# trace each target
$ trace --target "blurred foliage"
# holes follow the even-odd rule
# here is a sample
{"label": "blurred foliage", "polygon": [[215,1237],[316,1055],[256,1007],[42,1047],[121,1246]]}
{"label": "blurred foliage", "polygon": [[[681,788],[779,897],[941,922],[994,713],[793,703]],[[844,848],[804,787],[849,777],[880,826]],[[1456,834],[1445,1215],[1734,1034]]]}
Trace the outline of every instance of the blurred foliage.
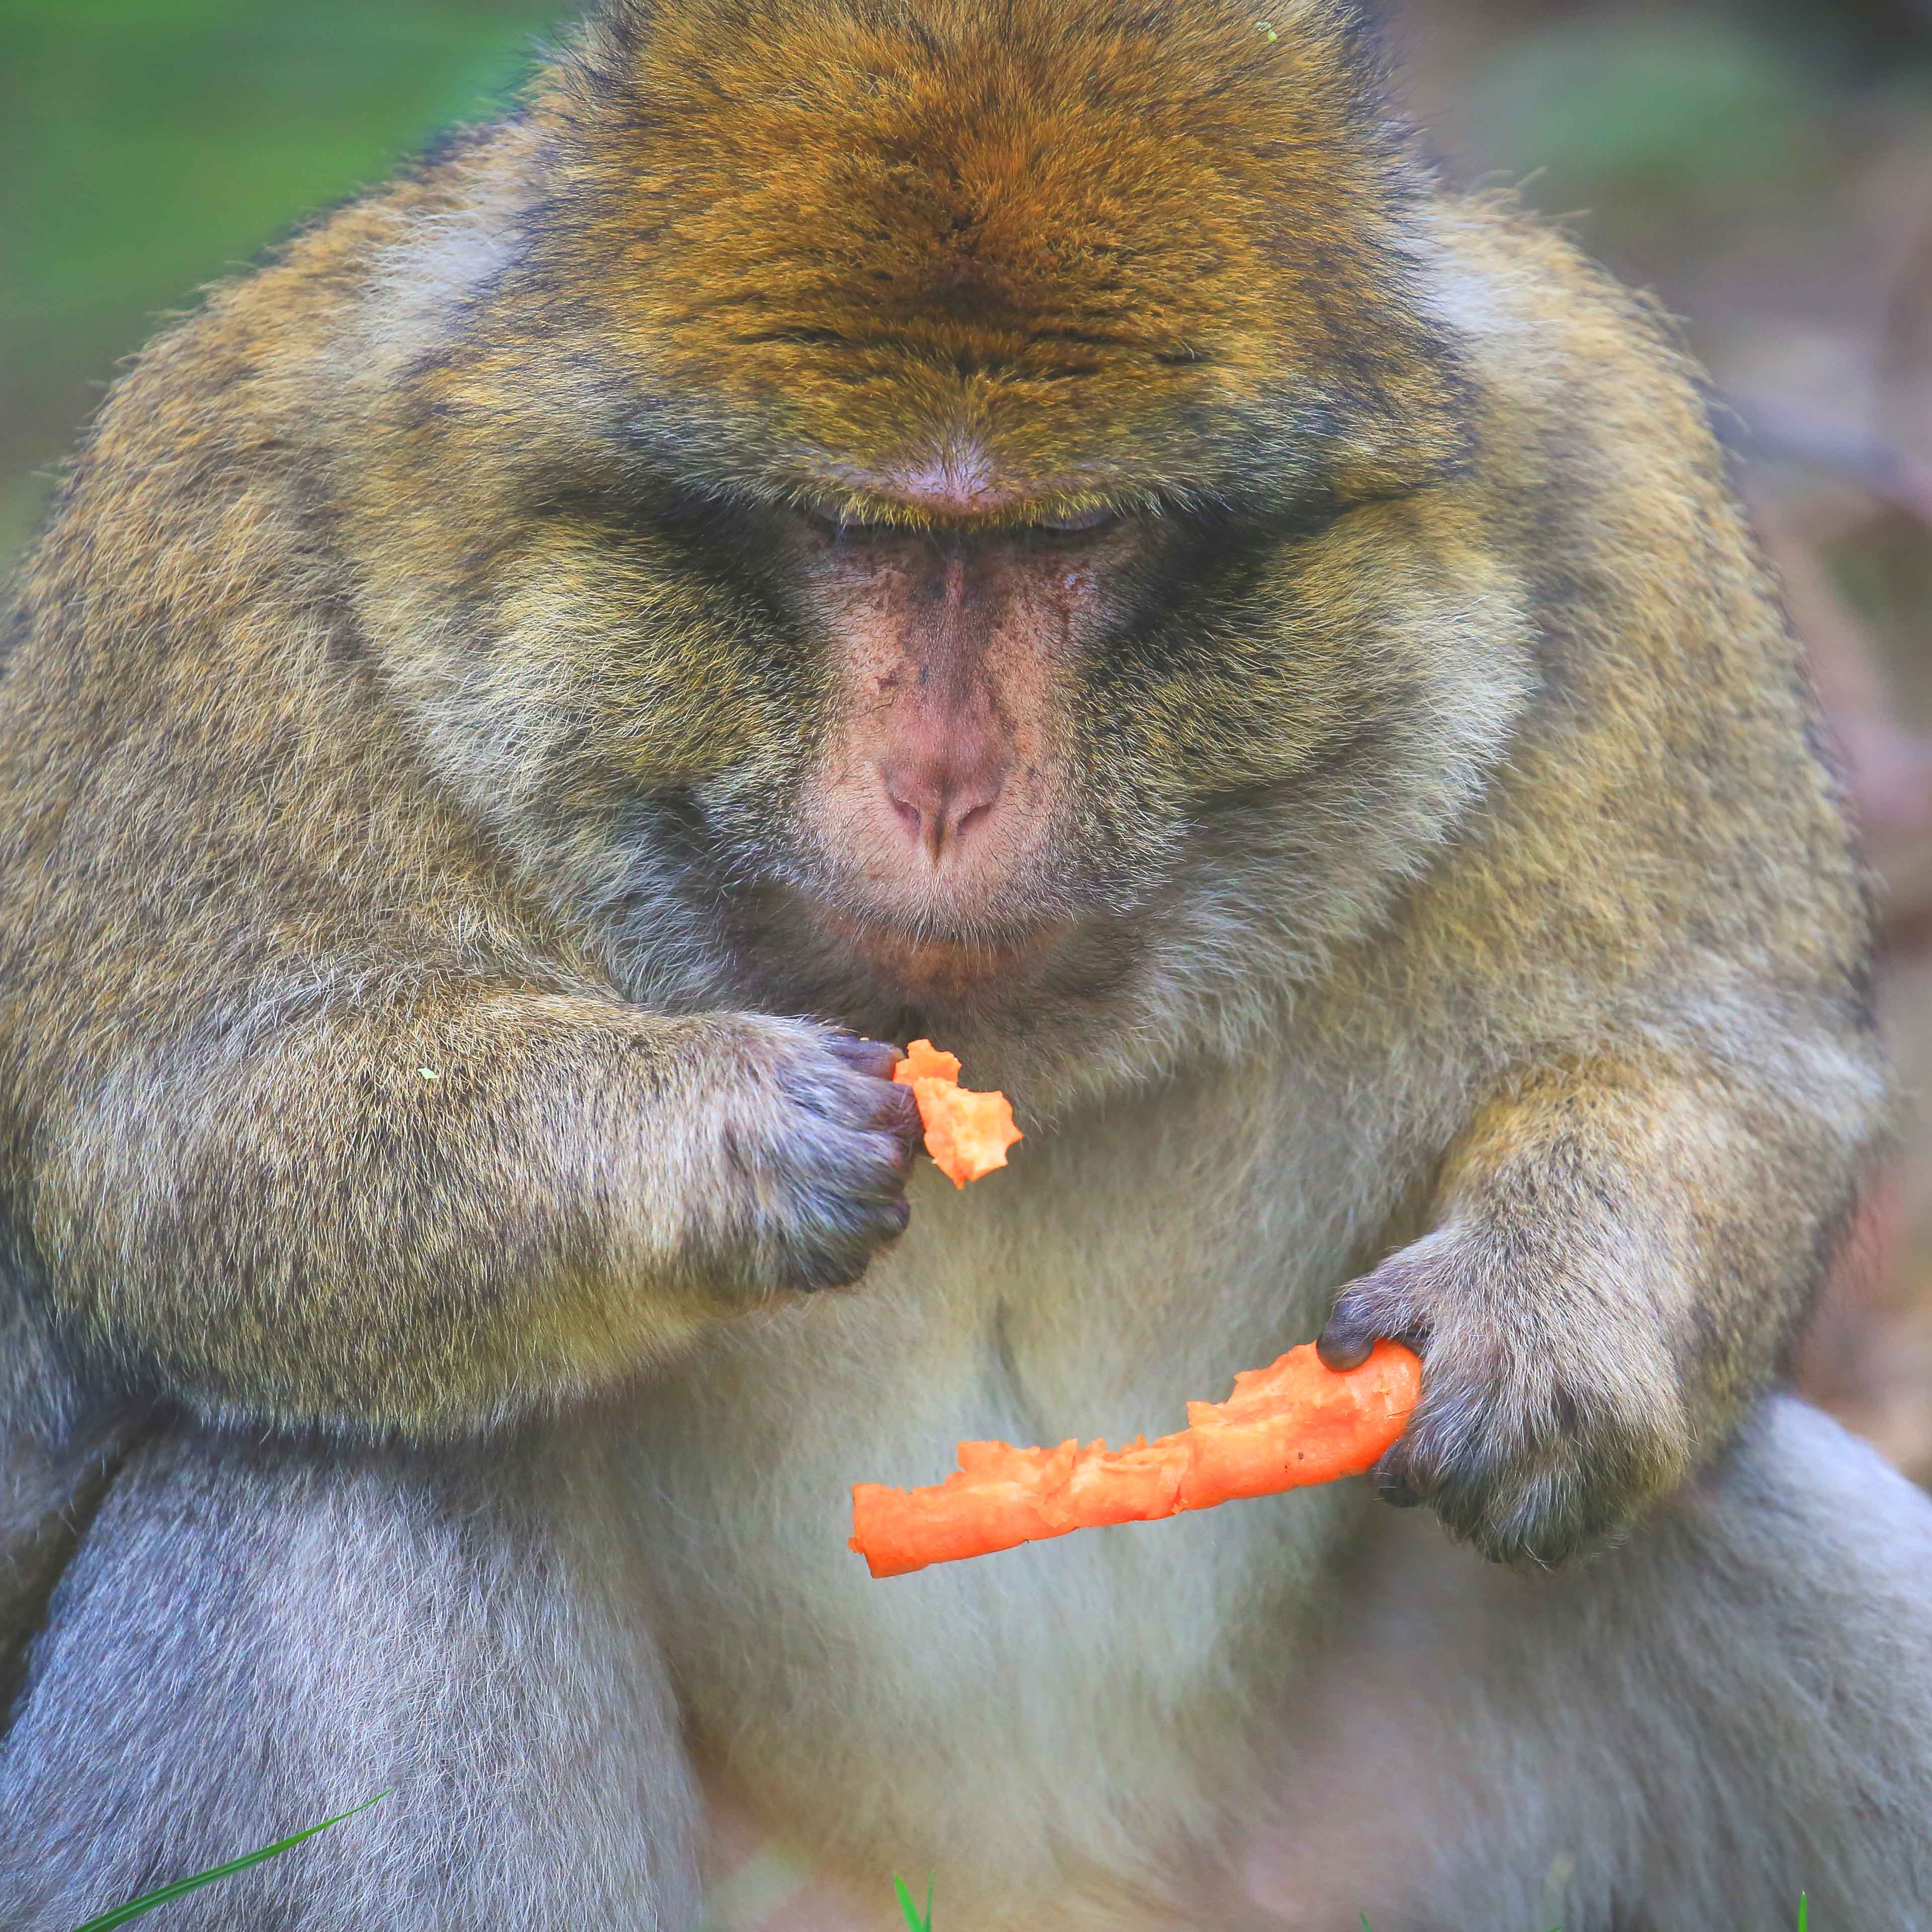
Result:
{"label": "blurred foliage", "polygon": [[1822,158],[1816,152],[1817,88],[1790,45],[1721,17],[1686,12],[1632,20],[1616,17],[1546,28],[1506,48],[1482,80],[1471,118],[1540,173],[1535,198],[1546,206],[1563,206],[1570,197],[1625,202],[1725,202],[1788,190],[1792,176],[1814,172]]}
{"label": "blurred foliage", "polygon": [[488,114],[527,67],[542,32],[576,9],[551,0],[0,0],[0,568],[14,554],[38,513],[48,478],[117,358],[139,346],[160,315],[190,300],[196,287],[252,256],[306,213],[380,178],[442,125]]}
{"label": "blurred foliage", "polygon": [[1932,720],[1932,651],[1925,648],[1928,614],[1932,612],[1932,547],[1924,526],[1896,512],[1887,512],[1828,548],[1827,558],[1839,587],[1885,646],[1886,662],[1906,711],[1917,720]]}
{"label": "blurred foliage", "polygon": [[[1531,206],[1578,223],[1588,247],[1641,285],[1669,279],[1673,259],[1696,254],[1745,220],[1788,214],[1801,221],[1857,160],[1853,150],[1880,124],[1932,111],[1932,25],[1916,16],[1816,0],[1735,0],[1735,4],[1658,5],[1641,0],[1552,4],[1513,8],[1508,32],[1492,32],[1455,106],[1464,166],[1523,183]],[[1430,0],[1437,15],[1478,11],[1475,0]]]}

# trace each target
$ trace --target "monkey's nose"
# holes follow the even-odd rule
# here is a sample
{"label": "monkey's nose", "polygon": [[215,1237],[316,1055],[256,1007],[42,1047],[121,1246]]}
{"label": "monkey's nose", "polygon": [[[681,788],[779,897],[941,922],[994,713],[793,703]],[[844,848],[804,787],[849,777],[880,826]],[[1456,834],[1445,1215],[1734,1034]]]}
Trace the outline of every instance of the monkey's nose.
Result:
{"label": "monkey's nose", "polygon": [[886,798],[906,835],[920,845],[934,867],[989,820],[1004,785],[1005,760],[991,746],[967,748],[952,755],[910,755],[881,763],[878,768]]}

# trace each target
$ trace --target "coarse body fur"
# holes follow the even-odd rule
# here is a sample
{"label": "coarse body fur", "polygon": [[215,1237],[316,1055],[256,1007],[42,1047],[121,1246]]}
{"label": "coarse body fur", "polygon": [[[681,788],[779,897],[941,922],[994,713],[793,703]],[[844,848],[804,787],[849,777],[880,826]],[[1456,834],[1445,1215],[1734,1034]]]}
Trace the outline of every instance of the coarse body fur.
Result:
{"label": "coarse body fur", "polygon": [[[330,218],[149,349],[104,408],[26,577],[0,680],[0,1218],[12,1721],[0,1750],[0,1924],[44,1932],[388,1787],[382,1807],[173,1911],[182,1927],[674,1928],[698,1919],[703,1789],[813,1849],[858,1892],[931,1868],[951,1925],[1545,1927],[1604,1932],[1780,1918],[1808,1886],[1817,1927],[1915,1924],[1931,1890],[1932,1628],[1918,1605],[1932,1510],[1820,1419],[1766,1391],[1849,1216],[1883,1120],[1860,879],[1798,662],[1678,356],[1648,314],[1544,230],[1435,183],[1390,124],[1347,10],[1042,0],[697,0],[604,14],[510,120]],[[1385,1334],[1422,1348],[1424,1405],[1378,1476],[1399,1516],[1354,1484],[871,1583],[843,1544],[851,1482],[930,1480],[958,1437],[1130,1436],[1317,1330],[1337,1360]],[[836,1030],[939,1038],[1018,1100],[1028,1137],[1010,1170],[962,1195],[916,1174],[889,1058]]]}

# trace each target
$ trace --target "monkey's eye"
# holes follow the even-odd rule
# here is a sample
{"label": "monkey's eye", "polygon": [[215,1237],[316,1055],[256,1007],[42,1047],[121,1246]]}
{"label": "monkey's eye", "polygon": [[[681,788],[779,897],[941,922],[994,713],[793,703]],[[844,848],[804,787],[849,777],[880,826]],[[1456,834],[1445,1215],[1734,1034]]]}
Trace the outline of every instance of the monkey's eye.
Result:
{"label": "monkey's eye", "polygon": [[[1050,538],[1098,532],[1120,522],[1120,513],[1104,506],[1058,517],[1038,516],[1024,525],[1004,526],[1011,536]],[[799,504],[793,506],[800,519],[822,536],[846,539],[906,534],[906,526],[887,521],[842,516],[838,512],[810,504]]]}
{"label": "monkey's eye", "polygon": [[842,516],[838,512],[808,504],[794,505],[796,513],[810,526],[822,535],[844,538],[860,537],[876,533],[891,527],[884,524]]}
{"label": "monkey's eye", "polygon": [[1055,534],[1074,534],[1094,532],[1118,522],[1118,513],[1105,506],[1083,512],[1074,512],[1058,518],[1041,518],[1036,521],[1036,528]]}

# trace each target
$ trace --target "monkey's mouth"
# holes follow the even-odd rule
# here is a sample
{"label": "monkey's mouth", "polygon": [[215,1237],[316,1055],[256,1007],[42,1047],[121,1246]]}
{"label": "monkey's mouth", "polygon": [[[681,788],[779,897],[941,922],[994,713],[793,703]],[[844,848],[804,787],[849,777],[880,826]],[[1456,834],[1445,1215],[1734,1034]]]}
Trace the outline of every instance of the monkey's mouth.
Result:
{"label": "monkey's mouth", "polygon": [[992,988],[1023,978],[1039,950],[1037,944],[971,944],[882,934],[874,932],[856,937],[854,942],[874,973],[902,985],[910,992],[926,997],[958,997]]}
{"label": "monkey's mouth", "polygon": [[878,988],[914,1002],[948,1004],[968,1002],[1002,988],[1010,989],[1032,977],[1041,962],[1070,930],[1073,922],[1061,917],[988,936],[962,937],[916,932],[856,916],[820,902],[806,901],[802,908],[818,931]]}

